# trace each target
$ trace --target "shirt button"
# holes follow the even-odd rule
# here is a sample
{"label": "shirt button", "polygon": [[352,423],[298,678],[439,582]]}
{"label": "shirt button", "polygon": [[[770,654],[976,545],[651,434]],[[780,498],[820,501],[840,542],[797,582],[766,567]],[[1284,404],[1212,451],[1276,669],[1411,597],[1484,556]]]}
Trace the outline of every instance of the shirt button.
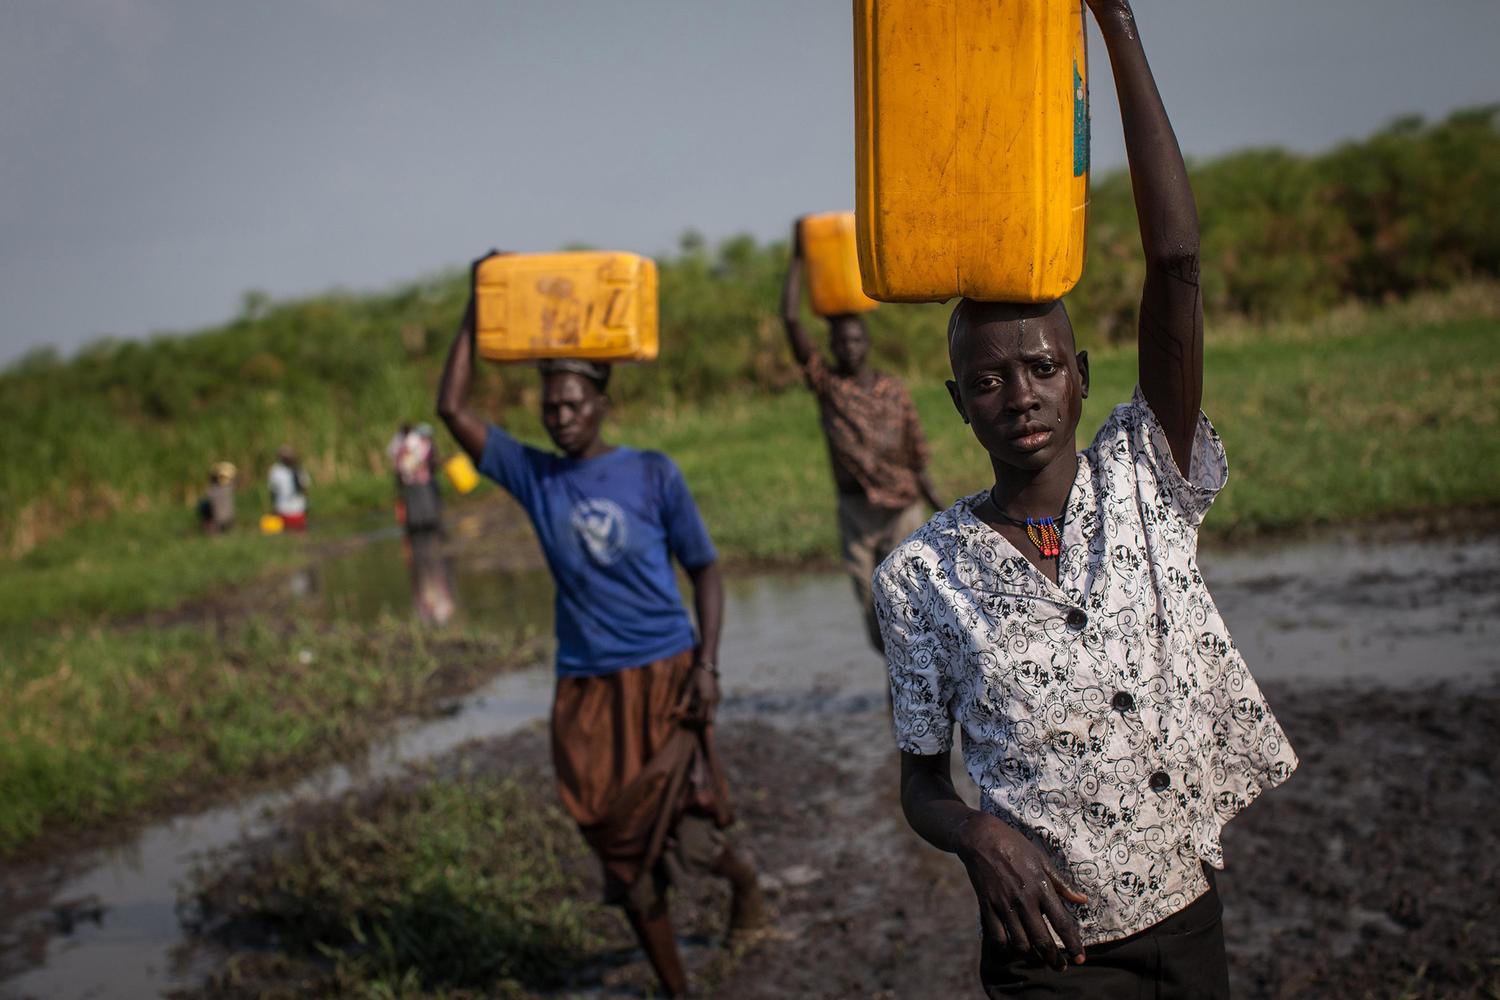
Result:
{"label": "shirt button", "polygon": [[1087,622],[1087,616],[1085,612],[1077,608],[1072,608],[1067,614],[1065,620],[1067,625],[1075,629],[1081,629]]}
{"label": "shirt button", "polygon": [[1170,784],[1170,777],[1165,771],[1158,771],[1151,775],[1150,780],[1150,786],[1152,790],[1159,792],[1166,790]]}
{"label": "shirt button", "polygon": [[1127,692],[1122,691],[1117,693],[1113,696],[1112,703],[1113,708],[1121,712],[1127,712],[1133,710],[1135,706],[1135,702],[1133,696]]}

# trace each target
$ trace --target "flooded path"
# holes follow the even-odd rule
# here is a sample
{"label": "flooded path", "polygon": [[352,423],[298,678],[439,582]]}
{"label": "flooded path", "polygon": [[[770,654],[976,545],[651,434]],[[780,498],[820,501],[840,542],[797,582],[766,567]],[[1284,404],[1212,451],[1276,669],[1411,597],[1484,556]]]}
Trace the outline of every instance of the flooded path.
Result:
{"label": "flooded path", "polygon": [[[268,828],[267,815],[300,798],[329,796],[475,738],[502,735],[543,718],[552,695],[550,671],[539,666],[498,677],[442,718],[402,724],[356,764],[326,769],[289,788],[153,825],[122,846],[67,860],[65,866],[13,881],[0,905],[0,946],[0,998],[149,997],[196,981],[201,960],[185,957],[175,897],[198,855]],[[1500,651],[1494,642],[1500,610],[1500,535],[1406,544],[1365,544],[1352,535],[1296,545],[1204,554],[1203,570],[1241,649],[1258,679],[1289,685],[1350,679],[1368,686],[1402,686],[1447,678],[1462,682],[1500,676]],[[865,643],[849,584],[840,573],[754,575],[731,582],[723,651],[725,715],[801,726],[814,717],[870,712],[885,698],[882,664]],[[297,585],[327,613],[363,619],[410,606],[410,589],[395,541],[386,539],[331,562]],[[462,612],[472,620],[550,620],[550,584],[536,571],[498,570],[484,552],[469,552],[454,565],[454,584]]]}

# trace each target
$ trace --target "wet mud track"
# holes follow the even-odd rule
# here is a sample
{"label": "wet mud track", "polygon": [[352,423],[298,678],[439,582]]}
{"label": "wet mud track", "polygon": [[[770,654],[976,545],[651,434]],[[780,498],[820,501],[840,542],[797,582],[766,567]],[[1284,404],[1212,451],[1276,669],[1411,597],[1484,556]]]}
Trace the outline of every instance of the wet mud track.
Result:
{"label": "wet mud track", "polygon": [[[1250,807],[1225,830],[1227,868],[1220,881],[1235,993],[1238,997],[1493,997],[1500,992],[1500,833],[1495,739],[1500,735],[1500,687],[1359,690],[1344,686],[1299,688],[1268,684],[1268,696],[1303,759],[1295,778]],[[790,736],[759,727],[738,733],[726,726],[726,751],[734,765],[747,839],[776,881],[779,938],[746,955],[713,993],[722,997],[852,996],[929,997],[976,995],[978,948],[974,902],[961,864],[918,841],[899,813],[896,754],[881,750],[887,724],[880,707],[816,721]]]}
{"label": "wet mud track", "polygon": [[[1500,646],[1493,642],[1500,610],[1500,535],[1435,542],[1366,545],[1353,538],[1204,555],[1204,572],[1235,636],[1303,760],[1299,772],[1232,822],[1224,834],[1229,867],[1220,882],[1237,997],[1500,996],[1500,913],[1496,913],[1496,743],[1500,733]],[[754,947],[730,952],[717,945],[728,899],[716,884],[692,885],[673,904],[687,959],[705,996],[976,996],[978,948],[972,899],[961,865],[918,841],[901,817],[879,662],[864,645],[846,579],[832,574],[761,575],[732,581],[724,654],[727,694],[720,731],[745,841],[760,861],[777,914],[775,932]],[[125,950],[158,949],[128,997],[192,989],[205,965],[173,916],[174,889],[167,878],[149,889],[127,854],[91,880],[106,887],[123,870],[135,895],[70,905],[74,892],[40,899],[33,909],[35,939],[14,958],[44,974],[0,980],[0,996],[108,996],[85,983],[119,981]],[[550,682],[543,670],[461,708],[440,740],[416,732],[435,755],[462,737],[494,734],[544,714]],[[648,996],[654,981],[621,922],[610,918],[603,946],[566,989],[540,995],[620,998]],[[524,782],[541,802],[555,801],[544,732],[528,728],[463,749],[464,757]],[[546,602],[528,575],[502,590],[491,573],[470,603],[479,615]],[[270,964],[241,996],[297,995]],[[592,895],[599,876],[579,844],[573,863]],[[293,826],[329,815],[312,809],[281,815]],[[329,601],[341,592],[336,571],[321,582]],[[232,840],[191,837],[202,850]],[[347,575],[361,580],[372,575],[360,561]]]}
{"label": "wet mud track", "polygon": [[[1500,728],[1500,684],[1387,688],[1267,685],[1267,693],[1304,762],[1293,779],[1251,806],[1225,829],[1228,868],[1219,879],[1236,997],[1491,997],[1500,989],[1500,906],[1492,892],[1500,873],[1500,834],[1491,805],[1499,791],[1493,745]],[[921,843],[905,824],[897,797],[897,761],[879,697],[826,700],[818,712],[723,721],[721,741],[740,821],[735,835],[758,859],[775,915],[771,933],[745,949],[722,947],[728,893],[713,881],[695,882],[675,894],[673,908],[686,959],[702,995],[727,998],[977,996],[978,943],[973,899],[961,864]],[[565,988],[533,996],[627,998],[650,996],[654,978],[619,920],[606,923],[605,944]],[[543,801],[553,796],[545,731],[535,728],[461,751],[470,764],[515,777]],[[571,858],[590,896],[599,890],[598,873],[581,848]],[[275,986],[275,976],[254,984],[245,997]]]}
{"label": "wet mud track", "polygon": [[[1304,761],[1292,780],[1253,805],[1225,830],[1227,868],[1220,882],[1236,997],[1493,996],[1500,987],[1500,908],[1492,891],[1500,874],[1500,835],[1493,806],[1498,789],[1494,739],[1500,732],[1500,686],[1361,691],[1342,686],[1308,688],[1268,685],[1268,696]],[[723,997],[829,996],[927,997],[976,995],[978,952],[973,898],[961,865],[918,842],[899,815],[894,755],[872,753],[849,734],[880,735],[885,720],[872,711],[804,730],[792,762],[728,733],[742,793],[798,781],[811,803],[799,815],[792,793],[775,810],[747,802],[748,837],[771,872],[810,868],[778,897],[779,925],[789,936],[748,955],[715,994]]]}

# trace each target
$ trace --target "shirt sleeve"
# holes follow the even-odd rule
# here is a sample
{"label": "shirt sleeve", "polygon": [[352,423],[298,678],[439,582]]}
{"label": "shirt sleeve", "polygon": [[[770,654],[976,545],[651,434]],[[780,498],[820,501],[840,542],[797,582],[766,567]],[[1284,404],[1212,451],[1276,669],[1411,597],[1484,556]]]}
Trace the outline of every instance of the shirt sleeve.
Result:
{"label": "shirt sleeve", "polygon": [[901,546],[878,568],[874,582],[874,602],[887,657],[895,737],[899,750],[925,756],[949,752],[952,746],[951,681],[947,666],[950,656],[934,615],[936,594],[929,559],[922,554],[926,544],[912,540]]}
{"label": "shirt sleeve", "polygon": [[509,492],[529,511],[533,511],[538,490],[538,478],[534,459],[535,449],[528,448],[498,426],[489,425],[484,450],[477,468],[480,473],[491,479]]}
{"label": "shirt sleeve", "polygon": [[827,365],[820,351],[815,349],[801,367],[808,388],[820,396],[826,392],[829,380]]}
{"label": "shirt sleeve", "polygon": [[682,566],[689,570],[699,569],[717,561],[717,553],[695,502],[682,474],[675,464],[663,456],[662,460],[665,473],[663,485],[663,518],[669,549]]}
{"label": "shirt sleeve", "polygon": [[1139,462],[1143,461],[1177,513],[1194,526],[1200,524],[1228,478],[1227,457],[1221,440],[1206,415],[1200,411],[1193,439],[1189,473],[1184,477],[1173,456],[1165,432],[1138,385],[1128,406],[1133,412],[1133,446]]}

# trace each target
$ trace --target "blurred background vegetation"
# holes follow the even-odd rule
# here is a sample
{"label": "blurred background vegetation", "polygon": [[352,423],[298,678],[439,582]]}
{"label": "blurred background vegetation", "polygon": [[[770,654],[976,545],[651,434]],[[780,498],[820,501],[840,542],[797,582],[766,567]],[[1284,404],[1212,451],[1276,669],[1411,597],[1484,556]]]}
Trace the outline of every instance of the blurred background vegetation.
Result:
{"label": "blurred background vegetation", "polygon": [[[399,419],[430,420],[436,378],[466,296],[466,273],[448,273],[383,292],[330,294],[286,303],[249,291],[236,320],[189,335],[94,343],[69,359],[34,351],[0,374],[0,452],[7,460],[0,486],[0,550],[18,557],[81,521],[190,503],[201,491],[210,462],[225,458],[240,465],[242,488],[257,489],[279,443],[294,444],[323,495],[351,508],[388,506],[390,489],[382,449]],[[1308,319],[1352,303],[1384,303],[1500,277],[1500,106],[1461,111],[1438,123],[1403,118],[1370,138],[1312,156],[1271,149],[1251,150],[1192,165],[1202,221],[1205,301],[1212,337],[1219,330]],[[738,236],[714,246],[689,231],[675,255],[661,261],[662,355],[656,366],[620,370],[614,392],[637,426],[651,414],[785,391],[797,383],[776,311],[787,246]],[[1085,279],[1067,302],[1082,346],[1099,349],[1131,338],[1143,270],[1127,174],[1094,177]],[[883,307],[869,319],[879,365],[929,383],[945,373],[941,341],[946,305]],[[529,370],[489,368],[478,404],[492,412],[531,407],[536,389]],[[260,508],[242,498],[241,519]]]}

